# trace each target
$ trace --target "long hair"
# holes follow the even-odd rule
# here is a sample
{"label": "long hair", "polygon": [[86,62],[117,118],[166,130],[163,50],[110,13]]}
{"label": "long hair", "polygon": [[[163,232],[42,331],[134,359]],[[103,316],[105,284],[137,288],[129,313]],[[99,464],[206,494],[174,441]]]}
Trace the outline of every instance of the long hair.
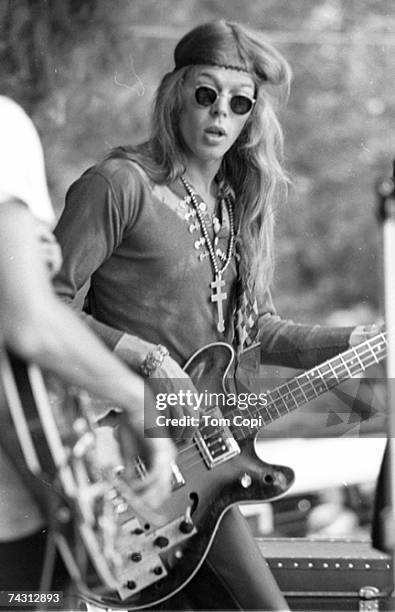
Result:
{"label": "long hair", "polygon": [[[126,157],[140,163],[155,183],[172,183],[186,171],[183,160],[183,144],[178,125],[183,102],[183,79],[190,65],[199,63],[235,67],[249,72],[255,81],[256,89],[256,104],[240,136],[224,157],[218,174],[235,194],[235,213],[238,247],[241,258],[241,272],[251,289],[261,296],[271,283],[273,272],[273,240],[274,212],[278,202],[286,197],[288,179],[283,168],[283,133],[276,115],[277,106],[288,97],[291,73],[288,63],[271,45],[263,41],[261,35],[240,24],[222,20],[201,25],[190,32],[178,43],[175,54],[176,70],[165,75],[157,90],[154,103],[149,141],[137,147],[121,147],[112,152],[111,156]],[[201,50],[204,60],[199,56]]]}

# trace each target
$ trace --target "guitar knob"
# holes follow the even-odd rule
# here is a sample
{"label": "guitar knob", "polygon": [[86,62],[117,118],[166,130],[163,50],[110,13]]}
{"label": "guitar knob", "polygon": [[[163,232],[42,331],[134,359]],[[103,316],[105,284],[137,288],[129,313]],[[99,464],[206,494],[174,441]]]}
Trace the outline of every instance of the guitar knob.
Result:
{"label": "guitar knob", "polygon": [[273,478],[272,474],[265,474],[263,478],[264,483],[268,485],[272,485],[273,483]]}
{"label": "guitar knob", "polygon": [[151,570],[155,575],[161,575],[163,571],[162,568],[163,567],[157,566]]}
{"label": "guitar knob", "polygon": [[243,488],[249,488],[252,484],[252,480],[251,476],[247,473],[245,473],[241,476],[240,481],[240,483]]}
{"label": "guitar knob", "polygon": [[134,562],[140,562],[142,559],[142,554],[139,552],[135,552],[130,555],[130,559]]}
{"label": "guitar knob", "polygon": [[154,545],[160,548],[165,548],[169,543],[169,539],[164,536],[159,536],[153,541]]}
{"label": "guitar knob", "polygon": [[136,587],[137,586],[135,581],[131,580],[128,580],[126,583],[125,587],[130,590],[134,590]]}
{"label": "guitar knob", "polygon": [[180,531],[185,534],[188,534],[192,532],[194,528],[194,524],[191,522],[185,520],[180,523],[179,528]]}
{"label": "guitar knob", "polygon": [[280,471],[276,471],[275,473],[274,480],[275,484],[280,487],[285,489],[287,486],[288,482],[286,476]]}

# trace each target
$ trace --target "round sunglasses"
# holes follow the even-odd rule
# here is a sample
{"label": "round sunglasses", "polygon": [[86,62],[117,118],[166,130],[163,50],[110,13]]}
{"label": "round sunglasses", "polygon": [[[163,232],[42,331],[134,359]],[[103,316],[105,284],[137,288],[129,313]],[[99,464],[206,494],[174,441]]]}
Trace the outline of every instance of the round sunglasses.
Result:
{"label": "round sunglasses", "polygon": [[[243,94],[235,94],[230,99],[230,107],[233,113],[240,115],[248,114],[252,109],[256,101],[256,100]],[[204,107],[208,107],[214,104],[219,96],[218,92],[213,88],[209,86],[197,86],[195,90],[195,99],[198,105]]]}

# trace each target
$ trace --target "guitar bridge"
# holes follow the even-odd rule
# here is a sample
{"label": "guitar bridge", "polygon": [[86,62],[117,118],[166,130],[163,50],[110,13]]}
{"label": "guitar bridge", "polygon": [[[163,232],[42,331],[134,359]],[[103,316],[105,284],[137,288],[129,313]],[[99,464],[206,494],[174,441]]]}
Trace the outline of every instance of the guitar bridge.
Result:
{"label": "guitar bridge", "polygon": [[234,438],[227,423],[228,419],[223,416],[219,408],[215,408],[205,413],[204,425],[200,426],[198,432],[194,435],[194,440],[208,468],[211,469],[241,453],[238,443]]}

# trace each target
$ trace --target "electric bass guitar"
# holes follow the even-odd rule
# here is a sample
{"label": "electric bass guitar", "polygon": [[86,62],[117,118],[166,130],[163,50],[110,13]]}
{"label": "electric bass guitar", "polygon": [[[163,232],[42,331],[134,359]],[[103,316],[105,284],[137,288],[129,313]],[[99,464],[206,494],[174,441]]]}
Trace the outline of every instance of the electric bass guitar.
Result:
{"label": "electric bass guitar", "polygon": [[[172,466],[173,474],[172,492],[168,500],[161,506],[162,516],[149,518],[119,489],[116,494],[117,504],[105,517],[114,525],[114,533],[109,550],[117,550],[119,564],[111,563],[111,581],[105,581],[98,571],[85,572],[84,579],[76,582],[82,597],[93,604],[115,609],[137,610],[156,606],[181,590],[196,573],[205,559],[224,513],[231,505],[260,501],[272,501],[286,493],[294,481],[292,468],[264,463],[255,453],[255,441],[258,431],[348,379],[361,374],[368,367],[379,362],[386,356],[386,334],[378,335],[295,377],[256,396],[251,405],[228,403],[223,410],[217,405],[206,407],[201,421],[193,437],[180,442],[177,462]],[[240,388],[233,375],[235,356],[232,347],[225,343],[213,343],[197,351],[188,361],[184,368],[200,393],[212,396],[216,393],[218,398],[236,396]],[[100,546],[104,562],[106,555],[106,547]],[[243,400],[249,395],[243,392]]]}
{"label": "electric bass guitar", "polygon": [[[370,366],[379,363],[386,355],[386,334],[379,334],[371,339],[269,390],[249,407],[228,406],[224,412],[217,406],[205,409],[206,420],[202,421],[193,437],[179,444],[177,461],[173,468],[173,488],[171,496],[161,507],[165,519],[158,523],[126,518],[126,525],[130,525],[122,545],[125,557],[131,559],[116,598],[107,594],[100,602],[112,608],[120,607],[135,610],[158,605],[182,589],[198,571],[210,548],[222,517],[231,505],[276,500],[286,493],[293,483],[294,475],[292,468],[265,463],[255,453],[255,441],[258,431],[350,378],[358,376]],[[234,370],[235,356],[233,349],[227,343],[213,343],[197,351],[188,361],[184,368],[200,392],[207,395],[234,396],[238,389],[237,374]]]}

